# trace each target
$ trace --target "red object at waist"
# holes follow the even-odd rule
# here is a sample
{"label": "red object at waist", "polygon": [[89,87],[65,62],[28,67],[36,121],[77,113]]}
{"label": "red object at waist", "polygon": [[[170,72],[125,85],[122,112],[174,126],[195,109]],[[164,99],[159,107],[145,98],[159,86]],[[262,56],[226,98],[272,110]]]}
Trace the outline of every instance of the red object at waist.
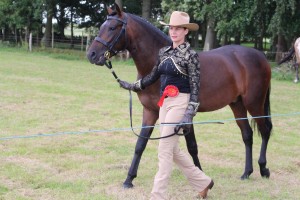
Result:
{"label": "red object at waist", "polygon": [[178,88],[176,86],[172,85],[167,85],[169,86],[166,86],[162,95],[160,99],[157,104],[160,108],[162,106],[165,98],[168,97],[174,97],[178,96],[179,92]]}

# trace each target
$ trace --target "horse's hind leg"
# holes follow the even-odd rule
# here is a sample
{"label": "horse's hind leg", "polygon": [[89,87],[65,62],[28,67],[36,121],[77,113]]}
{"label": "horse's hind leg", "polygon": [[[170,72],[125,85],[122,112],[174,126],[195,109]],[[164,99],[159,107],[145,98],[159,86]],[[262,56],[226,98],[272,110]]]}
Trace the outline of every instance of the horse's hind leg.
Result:
{"label": "horse's hind leg", "polygon": [[[261,134],[262,140],[260,154],[258,162],[260,169],[261,176],[264,177],[269,178],[270,174],[270,172],[268,168],[266,168],[267,162],[266,155],[268,143],[270,137],[272,126],[272,124],[267,122],[267,119],[264,117],[259,117],[254,119],[257,125],[259,133]],[[266,114],[259,112],[254,112],[251,110],[249,110],[249,112],[253,117],[258,116],[265,116]]]}
{"label": "horse's hind leg", "polygon": [[198,156],[198,149],[196,140],[194,130],[194,126],[192,126],[191,129],[190,133],[186,135],[185,136],[187,148],[189,153],[193,159],[193,161],[195,165],[196,166],[201,170],[202,170]]}
{"label": "horse's hind leg", "polygon": [[[251,104],[257,106],[251,106],[247,107],[249,113],[253,116],[258,128],[258,130],[262,138],[262,141],[260,154],[258,162],[260,169],[261,176],[264,177],[268,178],[270,176],[270,172],[268,168],[266,168],[267,161],[266,156],[268,142],[270,137],[272,128],[272,124],[270,116],[270,88],[269,88],[266,95],[265,101],[263,106],[263,110],[258,104]],[[260,99],[262,98],[258,98],[256,99]]]}
{"label": "horse's hind leg", "polygon": [[[248,119],[240,119],[242,120],[237,120],[236,122],[240,129],[242,134],[243,141],[245,145],[246,158],[245,163],[245,167],[243,175],[241,177],[242,180],[249,178],[253,171],[252,154],[253,136],[253,132],[249,123]],[[246,118],[247,116],[247,111],[244,105],[243,104],[241,99],[237,100],[239,101],[230,104],[230,106],[234,114],[235,118]]]}
{"label": "horse's hind leg", "polygon": [[262,139],[261,149],[259,158],[258,163],[260,167],[260,173],[262,177],[264,177],[269,178],[270,174],[270,172],[268,168],[266,168],[267,161],[266,156],[267,149],[268,143],[270,136],[270,131],[267,130],[264,126],[264,119],[255,120],[258,125],[258,129],[259,128],[261,133]]}

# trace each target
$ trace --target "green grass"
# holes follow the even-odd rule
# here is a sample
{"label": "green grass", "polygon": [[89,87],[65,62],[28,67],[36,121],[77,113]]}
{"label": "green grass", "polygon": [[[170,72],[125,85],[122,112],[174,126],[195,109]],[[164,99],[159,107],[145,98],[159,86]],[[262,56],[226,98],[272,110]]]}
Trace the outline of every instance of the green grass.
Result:
{"label": "green grass", "polygon": [[[48,52],[46,50],[29,53],[22,49],[8,48],[0,48],[0,138],[19,136],[27,136],[47,133],[54,136],[4,140],[0,140],[0,199],[11,200],[51,199],[64,200],[88,200],[148,199],[150,194],[157,167],[157,141],[149,141],[141,161],[137,177],[134,181],[135,189],[123,190],[122,184],[126,177],[133,156],[136,138],[129,129],[128,92],[120,89],[109,70],[104,67],[91,65],[84,57],[84,53],[78,54],[71,52],[67,53],[56,50]],[[273,117],[274,131],[269,143],[267,157],[271,175],[270,179],[264,179],[260,177],[257,161],[259,153],[261,140],[256,133],[254,137],[253,154],[254,171],[249,180],[242,181],[238,178],[242,175],[244,164],[244,146],[238,127],[232,120],[222,125],[211,124],[203,125],[196,125],[196,135],[199,148],[199,157],[205,172],[215,180],[215,186],[209,194],[209,199],[250,199],[295,199],[299,197],[300,172],[299,141],[300,115],[289,116]],[[271,105],[272,114],[280,114],[300,112],[299,84],[295,84],[290,80],[280,80],[272,78]],[[175,166],[169,185],[169,192],[171,199],[195,199],[196,193],[189,185],[180,171]],[[132,60],[124,62],[113,61],[114,69],[120,78],[127,81],[135,81],[136,71]],[[197,114],[194,121],[221,120],[233,118],[231,110],[227,107],[214,112]],[[134,126],[140,126],[142,117],[142,108],[136,96],[133,95]],[[103,132],[76,133],[90,130],[108,130]],[[116,128],[124,128],[127,130],[109,131]],[[185,143],[182,137],[181,144],[185,150]],[[152,136],[159,135],[156,128]]]}

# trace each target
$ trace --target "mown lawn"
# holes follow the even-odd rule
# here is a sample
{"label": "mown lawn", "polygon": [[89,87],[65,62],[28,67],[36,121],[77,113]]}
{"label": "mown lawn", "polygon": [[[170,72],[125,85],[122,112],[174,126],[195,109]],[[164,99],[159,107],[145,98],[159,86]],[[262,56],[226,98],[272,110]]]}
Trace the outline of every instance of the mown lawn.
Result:
{"label": "mown lawn", "polygon": [[[25,51],[8,48],[0,48],[0,190],[0,199],[10,200],[49,199],[66,200],[99,199],[103,200],[128,199],[149,199],[154,176],[157,170],[157,141],[150,141],[144,153],[133,189],[126,190],[121,187],[127,175],[135,147],[136,138],[129,129],[128,92],[121,90],[108,69],[92,65],[86,60],[77,59],[84,55],[74,56],[70,55],[66,56],[59,52],[46,53],[40,52],[30,53]],[[206,173],[214,179],[215,185],[209,195],[209,199],[250,199],[297,199],[300,195],[300,155],[299,139],[300,131],[300,85],[288,80],[272,79],[271,106],[274,130],[269,143],[267,157],[271,175],[270,179],[261,179],[257,162],[259,154],[261,138],[255,133],[253,151],[254,172],[248,180],[242,182],[239,178],[242,174],[244,166],[244,145],[230,109],[227,107],[214,112],[198,114],[193,121],[226,120],[225,124],[196,125],[197,138],[201,163]],[[196,194],[176,167],[174,168],[169,187],[170,199],[195,199]],[[136,71],[132,61],[113,61],[114,68],[120,78],[129,81],[135,81]],[[142,114],[142,109],[135,94],[133,98],[134,112],[134,126],[140,127]],[[152,136],[159,135],[156,128]],[[180,144],[185,148],[183,137]]]}

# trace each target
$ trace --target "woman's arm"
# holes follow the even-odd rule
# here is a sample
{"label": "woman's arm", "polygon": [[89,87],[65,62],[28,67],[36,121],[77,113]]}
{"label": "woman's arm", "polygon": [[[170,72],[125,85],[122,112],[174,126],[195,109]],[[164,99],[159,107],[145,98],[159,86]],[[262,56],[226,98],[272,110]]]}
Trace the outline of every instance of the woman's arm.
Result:
{"label": "woman's arm", "polygon": [[160,73],[158,69],[159,63],[159,59],[157,59],[157,63],[156,64],[150,73],[151,74],[149,74],[133,83],[129,83],[125,81],[119,80],[120,87],[124,88],[125,89],[135,91],[135,92],[140,91],[144,89],[155,82],[157,80],[160,78]]}
{"label": "woman's arm", "polygon": [[191,56],[190,61],[188,68],[189,81],[191,93],[190,94],[190,100],[189,105],[192,105],[195,112],[197,112],[197,111],[199,104],[199,99],[200,81],[200,63],[198,59],[198,55],[195,51]]}

